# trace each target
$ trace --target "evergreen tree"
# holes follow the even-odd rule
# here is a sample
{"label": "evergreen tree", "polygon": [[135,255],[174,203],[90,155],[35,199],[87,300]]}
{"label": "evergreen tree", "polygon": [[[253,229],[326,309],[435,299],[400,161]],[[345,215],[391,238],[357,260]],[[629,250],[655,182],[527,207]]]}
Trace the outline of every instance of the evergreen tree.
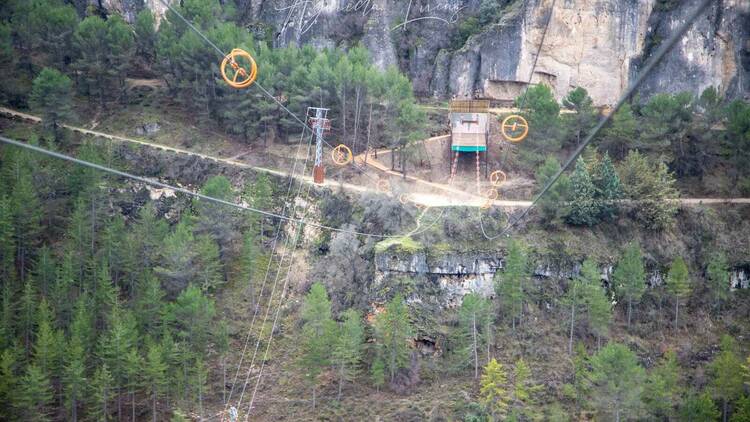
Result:
{"label": "evergreen tree", "polygon": [[78,52],[78,59],[75,63],[75,68],[81,71],[84,77],[83,81],[87,90],[87,93],[92,96],[97,95],[101,104],[103,105],[108,86],[108,67],[107,24],[103,19],[98,16],[88,16],[80,22],[74,34],[74,44]]}
{"label": "evergreen tree", "polygon": [[732,422],[750,422],[750,396],[746,395],[737,400],[735,409],[730,420]]}
{"label": "evergreen tree", "polygon": [[495,283],[495,289],[500,300],[502,310],[511,317],[513,330],[515,330],[517,319],[520,324],[525,298],[525,292],[524,285],[527,281],[528,271],[527,257],[522,245],[518,241],[510,240],[508,247],[508,254],[505,269],[502,274],[498,272],[499,279]]}
{"label": "evergreen tree", "polygon": [[519,359],[515,365],[513,376],[511,406],[511,414],[513,419],[517,420],[522,416],[531,420],[535,420],[534,401],[534,396],[541,390],[542,386],[533,384],[531,377],[531,371],[529,367],[523,359]]}
{"label": "evergreen tree", "polygon": [[672,351],[668,351],[658,365],[650,371],[647,377],[643,392],[643,400],[650,414],[656,418],[669,419],[673,417],[674,409],[678,406],[681,390],[680,373],[681,371],[677,361],[676,354]]}
{"label": "evergreen tree", "polygon": [[[218,324],[215,334],[214,343],[221,360],[222,372],[222,385],[227,385],[227,372],[226,367],[227,355],[230,349],[229,334],[229,330],[228,325],[225,319],[221,319]],[[226,389],[222,387],[222,404],[226,405]]]}
{"label": "evergreen tree", "polygon": [[56,140],[60,138],[60,133],[59,128],[62,122],[71,118],[72,114],[71,108],[72,96],[72,81],[67,76],[52,68],[44,68],[34,80],[30,98],[32,106],[42,112],[42,120],[45,128],[51,132]]}
{"label": "evergreen tree", "polygon": [[191,384],[195,390],[198,407],[198,412],[200,419],[203,419],[203,399],[205,394],[208,374],[208,370],[202,358],[199,356],[196,360],[193,366]]}
{"label": "evergreen tree", "polygon": [[197,269],[197,253],[195,250],[195,242],[191,226],[185,220],[181,220],[175,227],[174,231],[164,239],[164,244],[160,251],[160,259],[159,265],[154,268],[154,272],[163,280],[163,285],[168,292],[173,293],[179,292],[186,288],[191,281],[194,280]]}
{"label": "evergreen tree", "polygon": [[152,418],[153,422],[158,420],[157,406],[158,398],[164,394],[167,382],[166,374],[167,370],[167,366],[164,361],[163,350],[161,346],[157,344],[152,344],[148,346],[148,350],[143,368],[143,373],[144,383],[152,404]]}
{"label": "evergreen tree", "polygon": [[16,351],[11,347],[6,347],[0,354],[0,412],[9,419],[14,418],[14,402],[16,398],[17,385],[20,381],[17,376],[18,358]]}
{"label": "evergreen tree", "polygon": [[111,403],[113,399],[114,391],[113,385],[114,381],[105,362],[96,371],[91,385],[93,402],[93,406],[90,413],[99,421],[107,421],[111,419]]}
{"label": "evergreen tree", "polygon": [[36,311],[37,297],[31,280],[29,280],[25,283],[23,292],[20,301],[20,311],[18,314],[18,319],[17,326],[22,338],[24,349],[25,347],[26,355],[28,357],[31,351],[33,334],[35,329],[36,319]]}
{"label": "evergreen tree", "polygon": [[596,285],[590,285],[587,291],[586,303],[588,312],[588,321],[592,330],[597,337],[597,348],[600,345],[602,336],[608,335],[609,327],[612,317],[612,302],[606,289],[605,289],[598,280]]}
{"label": "evergreen tree", "polygon": [[385,384],[385,364],[382,358],[376,357],[371,366],[370,373],[371,371],[371,379],[373,384],[379,393],[381,387]]}
{"label": "evergreen tree", "polygon": [[498,363],[494,358],[485,366],[480,383],[480,399],[486,410],[495,418],[504,418],[507,413],[511,403],[511,398],[507,388],[508,382],[506,372],[502,364]]}
{"label": "evergreen tree", "polygon": [[53,397],[53,393],[49,379],[40,368],[33,364],[27,366],[26,373],[23,378],[19,381],[17,390],[12,394],[15,398],[15,405],[23,420],[46,421],[50,421],[50,407]]}
{"label": "evergreen tree", "polygon": [[647,228],[661,230],[671,225],[678,210],[678,204],[676,200],[679,194],[674,186],[675,180],[665,163],[651,161],[637,151],[631,151],[621,164],[619,174],[623,189],[624,197],[634,201],[632,206],[631,213],[636,220],[644,224]]}
{"label": "evergreen tree", "polygon": [[5,280],[4,287],[10,288],[16,277],[15,262],[15,256],[16,246],[14,240],[14,231],[12,210],[10,201],[7,196],[0,194],[0,279]]}
{"label": "evergreen tree", "polygon": [[707,391],[699,395],[692,390],[688,395],[680,409],[680,420],[687,422],[705,422],[718,420],[721,415],[721,413],[711,398],[711,396]]}
{"label": "evergreen tree", "polygon": [[678,325],[679,307],[680,300],[686,298],[690,293],[692,288],[690,284],[688,269],[686,264],[682,257],[679,256],[674,259],[670,267],[667,278],[667,289],[675,298],[675,329]]}
{"label": "evergreen tree", "polygon": [[200,289],[193,285],[189,285],[174,301],[168,305],[167,320],[173,328],[178,338],[191,346],[191,350],[197,353],[203,353],[210,337],[211,323],[216,314],[215,304],[213,300],[202,293]]}
{"label": "evergreen tree", "polygon": [[220,258],[220,253],[219,248],[215,241],[210,237],[205,235],[197,236],[195,247],[197,258],[197,268],[196,281],[200,283],[200,288],[205,292],[212,292],[224,282],[222,271],[222,262]]}
{"label": "evergreen tree", "polygon": [[594,126],[596,118],[596,110],[593,106],[593,102],[585,88],[578,87],[569,92],[562,102],[565,107],[575,112],[571,117],[572,128],[577,146],[580,145],[582,135],[587,133]]}
{"label": "evergreen tree", "polygon": [[139,333],[152,336],[156,336],[160,331],[166,309],[163,300],[165,296],[158,280],[151,274],[147,273],[140,285],[134,305],[134,312],[138,326]]}
{"label": "evergreen tree", "polygon": [[491,304],[477,294],[472,293],[464,296],[458,315],[459,325],[458,329],[459,337],[458,353],[463,363],[473,362],[474,366],[474,377],[479,379],[479,365],[480,355],[484,354],[483,350],[488,349],[487,360],[489,362],[489,350],[490,344],[489,333],[492,331],[486,327],[493,324]]}
{"label": "evergreen tree", "polygon": [[40,371],[50,380],[59,374],[60,362],[63,352],[61,348],[63,345],[63,333],[53,329],[53,316],[45,299],[41,299],[36,315],[37,323],[36,340],[34,346],[34,362]]}
{"label": "evergreen tree", "polygon": [[62,383],[65,402],[70,420],[74,422],[78,421],[78,411],[81,406],[87,399],[86,393],[88,382],[86,375],[86,369],[85,352],[80,340],[76,337],[71,337],[67,347],[62,377]]}
{"label": "evergreen tree", "polygon": [[114,305],[112,309],[108,322],[109,330],[100,337],[98,354],[101,359],[106,365],[112,377],[111,389],[112,395],[117,397],[117,407],[118,419],[122,417],[122,393],[128,382],[128,353],[137,343],[137,332],[135,319],[131,313],[120,308],[119,305]]}
{"label": "evergreen tree", "polygon": [[[228,247],[237,239],[237,232],[235,229],[237,217],[236,210],[223,204],[220,204],[200,199],[194,200],[194,206],[198,213],[199,217],[195,228],[196,233],[209,235],[219,246],[221,256],[225,261],[229,255]],[[231,202],[234,200],[234,193],[231,184],[227,178],[223,176],[214,176],[207,180],[200,192],[201,194],[212,197]]]}
{"label": "evergreen tree", "polygon": [[641,404],[641,397],[645,372],[638,362],[637,356],[624,345],[614,343],[610,343],[594,355],[591,359],[591,378],[594,385],[594,395],[593,399],[598,410],[602,414],[611,414],[616,421],[637,417],[637,412]]}
{"label": "evergreen tree", "polygon": [[645,270],[640,246],[636,243],[630,243],[626,248],[614,271],[613,276],[615,283],[615,291],[621,300],[626,300],[628,305],[627,312],[627,317],[628,327],[630,327],[633,302],[639,302],[645,290]]}
{"label": "evergreen tree", "polygon": [[127,389],[131,405],[131,421],[135,422],[136,419],[135,414],[136,404],[135,395],[136,391],[142,387],[141,376],[143,369],[143,360],[139,354],[137,347],[132,347],[127,353],[124,360],[125,366],[125,386]]}
{"label": "evergreen tree", "polygon": [[343,314],[344,321],[339,325],[338,333],[333,345],[332,358],[332,362],[337,374],[339,381],[338,400],[340,400],[343,386],[345,382],[354,380],[359,372],[359,367],[362,359],[364,339],[364,328],[361,321],[361,315],[353,309],[349,309]]}
{"label": "evergreen tree", "polygon": [[567,219],[568,223],[575,225],[580,225],[591,226],[596,224],[600,213],[599,209],[600,207],[597,198],[597,191],[583,157],[578,157],[573,175],[571,178],[571,199],[570,210]]}
{"label": "evergreen tree", "polygon": [[721,311],[721,305],[728,299],[730,287],[729,267],[725,253],[720,252],[711,257],[706,270],[706,274],[708,286],[714,307]]}
{"label": "evergreen tree", "polygon": [[546,156],[560,148],[560,106],[555,99],[554,94],[549,86],[543,84],[539,84],[528,88],[524,93],[516,99],[516,106],[529,110],[524,113],[530,125],[530,141],[534,148]]}
{"label": "evergreen tree", "polygon": [[148,65],[152,64],[155,59],[155,46],[157,37],[156,32],[156,25],[154,17],[150,9],[149,8],[145,8],[137,14],[134,26],[136,46],[136,54]]}
{"label": "evergreen tree", "polygon": [[[563,218],[568,212],[568,208],[565,204],[569,201],[570,179],[567,175],[563,174],[539,201],[538,206],[540,212],[546,221],[554,225]],[[561,168],[559,161],[554,155],[549,155],[541,166],[537,169],[535,177],[538,192],[542,190],[551,179]]]}
{"label": "evergreen tree", "polygon": [[611,123],[604,128],[603,133],[602,145],[604,149],[618,159],[624,158],[628,150],[631,149],[637,139],[637,127],[638,123],[634,115],[630,104],[624,103],[620,108],[612,117]]}
{"label": "evergreen tree", "polygon": [[743,386],[742,371],[742,364],[735,351],[736,345],[734,339],[727,335],[724,335],[721,340],[721,351],[709,365],[709,371],[712,377],[710,388],[714,397],[722,401],[722,417],[724,422],[728,421],[729,403],[741,395]]}
{"label": "evergreen tree", "polygon": [[[269,177],[264,173],[259,173],[253,183],[246,186],[245,193],[245,200],[253,207],[260,210],[269,211],[271,208],[273,191]],[[264,228],[263,221],[264,217],[254,213],[248,213],[249,224],[254,227],[257,223],[257,228],[261,241],[264,235]]]}
{"label": "evergreen tree", "polygon": [[331,352],[335,325],[331,317],[331,305],[324,286],[319,283],[314,283],[306,297],[303,306],[301,317],[303,322],[300,345],[301,349],[300,366],[306,372],[305,376],[312,385],[312,401],[314,410],[316,403],[316,391],[319,375],[330,362]]}
{"label": "evergreen tree", "polygon": [[242,284],[246,286],[246,290],[247,294],[250,299],[252,308],[255,308],[256,304],[254,275],[256,271],[259,251],[256,242],[257,236],[254,231],[248,230],[243,237],[243,242],[240,257],[240,264],[239,279]]}
{"label": "evergreen tree", "polygon": [[608,153],[605,152],[604,156],[596,162],[593,171],[592,180],[596,190],[596,194],[598,209],[598,217],[600,220],[609,221],[613,220],[617,214],[619,207],[618,202],[622,197],[622,189],[619,177],[610,158]]}
{"label": "evergreen tree", "polygon": [[409,311],[401,295],[396,295],[387,305],[384,311],[376,316],[375,325],[376,340],[386,367],[391,382],[393,382],[396,374],[399,369],[404,368],[408,365],[409,351],[408,340],[413,337],[413,329],[409,319]]}
{"label": "evergreen tree", "polygon": [[571,355],[573,352],[573,341],[577,312],[579,320],[581,317],[580,313],[587,311],[591,308],[591,303],[598,300],[593,296],[601,296],[600,277],[596,263],[590,259],[586,259],[582,265],[580,275],[574,279],[569,287],[564,300],[570,305],[570,320],[569,339],[568,350]]}
{"label": "evergreen tree", "polygon": [[10,198],[15,230],[14,236],[16,247],[16,261],[20,275],[20,281],[24,283],[28,271],[33,259],[33,252],[38,243],[41,232],[41,213],[42,207],[36,193],[36,188],[32,178],[31,170],[19,169],[16,174],[15,184]]}

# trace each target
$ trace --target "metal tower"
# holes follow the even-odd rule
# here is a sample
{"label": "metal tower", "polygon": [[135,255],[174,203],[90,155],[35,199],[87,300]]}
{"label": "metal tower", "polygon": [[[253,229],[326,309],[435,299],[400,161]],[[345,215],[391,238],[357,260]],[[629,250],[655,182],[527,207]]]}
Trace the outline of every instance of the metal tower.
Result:
{"label": "metal tower", "polygon": [[313,170],[313,179],[315,184],[321,184],[324,182],[325,174],[325,169],[322,162],[323,144],[323,135],[324,131],[330,131],[331,127],[331,123],[327,116],[329,109],[325,108],[312,107],[308,107],[307,112],[308,123],[313,130],[316,136],[316,145],[315,162]]}

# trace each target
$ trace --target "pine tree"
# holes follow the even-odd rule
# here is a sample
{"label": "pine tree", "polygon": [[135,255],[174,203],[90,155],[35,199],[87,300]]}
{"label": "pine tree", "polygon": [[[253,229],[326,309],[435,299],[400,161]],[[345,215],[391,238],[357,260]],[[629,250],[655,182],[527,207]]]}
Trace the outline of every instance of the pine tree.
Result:
{"label": "pine tree", "polygon": [[[245,198],[250,204],[254,208],[266,211],[271,209],[273,191],[269,177],[264,173],[259,173],[252,184],[247,185],[245,191]],[[264,230],[263,217],[253,213],[248,213],[249,224],[252,227],[257,224],[257,230],[262,241],[265,231]]]}
{"label": "pine tree", "polygon": [[167,366],[164,361],[163,350],[161,346],[157,344],[150,344],[148,350],[144,364],[143,370],[144,384],[145,382],[147,392],[150,397],[152,404],[152,418],[153,422],[158,421],[157,406],[158,398],[163,395],[167,382],[166,374],[167,370]]}
{"label": "pine tree", "polygon": [[98,355],[106,365],[112,377],[112,392],[117,398],[117,408],[118,420],[122,415],[122,390],[127,386],[128,372],[128,353],[137,343],[137,334],[135,318],[129,311],[123,309],[118,305],[114,305],[108,319],[109,330],[101,336],[99,342]]}
{"label": "pine tree", "polygon": [[86,393],[88,382],[86,375],[86,365],[85,352],[80,340],[76,337],[71,337],[67,347],[62,377],[62,383],[65,400],[65,404],[69,413],[70,420],[74,422],[78,421],[78,411],[82,404],[87,400]]}
{"label": "pine tree", "polygon": [[657,418],[669,419],[673,416],[674,410],[679,402],[681,390],[680,374],[681,370],[677,361],[676,354],[672,351],[668,351],[658,365],[650,371],[647,377],[643,392],[643,400],[651,415]]}
{"label": "pine tree", "polygon": [[160,259],[159,265],[154,268],[154,272],[163,280],[163,285],[168,292],[176,293],[182,291],[195,277],[197,270],[197,253],[195,250],[195,240],[190,225],[183,219],[176,226],[173,232],[164,239],[164,244],[160,251]]}
{"label": "pine tree", "polygon": [[74,44],[78,52],[78,59],[75,63],[75,68],[81,71],[84,77],[85,86],[91,96],[97,95],[101,104],[103,104],[108,86],[108,63],[107,58],[108,54],[107,37],[107,25],[105,21],[98,16],[88,16],[79,24],[74,34]]}
{"label": "pine tree", "polygon": [[[570,305],[570,318],[569,341],[568,348],[571,355],[573,352],[573,340],[577,313],[581,313],[588,310],[590,314],[591,303],[598,299],[592,296],[601,295],[600,282],[600,275],[596,263],[590,259],[586,259],[582,265],[580,275],[573,281],[569,287],[564,300]],[[577,318],[581,318],[580,314]]]}
{"label": "pine tree", "polygon": [[664,162],[651,161],[637,151],[631,151],[619,167],[619,173],[625,198],[635,201],[631,206],[631,213],[634,218],[650,229],[661,230],[671,225],[678,210],[678,201],[679,193],[674,186],[675,180]]}
{"label": "pine tree", "polygon": [[135,422],[136,418],[136,405],[135,394],[142,386],[141,377],[143,370],[143,360],[139,354],[137,347],[133,347],[128,351],[124,360],[125,366],[125,385],[128,391],[130,397],[131,409],[131,421]]}
{"label": "pine tree", "polygon": [[338,396],[337,400],[341,399],[342,390],[344,383],[353,381],[359,373],[363,352],[364,336],[364,328],[361,321],[361,315],[352,308],[343,313],[343,321],[339,326],[337,336],[333,344],[332,359],[332,364],[336,371],[339,382]]}
{"label": "pine tree", "polygon": [[541,390],[542,386],[533,384],[531,377],[531,371],[529,367],[522,358],[516,362],[513,374],[511,409],[511,414],[515,416],[515,419],[522,415],[530,420],[534,420],[534,396]]}
{"label": "pine tree", "polygon": [[391,381],[393,382],[396,374],[399,369],[406,367],[408,363],[409,351],[408,340],[413,337],[413,329],[409,319],[409,311],[401,295],[396,295],[386,306],[385,310],[376,316],[375,325],[376,340],[381,350],[382,356]]}
{"label": "pine tree", "polygon": [[305,376],[312,385],[312,397],[313,409],[315,408],[317,379],[320,374],[330,362],[331,350],[333,343],[333,333],[335,325],[331,317],[331,304],[323,285],[315,282],[311,287],[310,291],[305,298],[301,317],[303,322],[300,345],[301,349],[300,366],[306,372]]}
{"label": "pine tree", "polygon": [[480,400],[484,407],[495,419],[500,418],[504,418],[508,411],[511,403],[511,399],[510,394],[507,389],[508,382],[506,372],[502,364],[498,363],[494,358],[485,366],[480,382]]}
{"label": "pine tree", "polygon": [[571,178],[571,199],[570,210],[567,219],[568,223],[575,225],[593,226],[598,222],[599,210],[599,203],[596,197],[597,192],[584,159],[581,156],[577,161],[573,175]]}
{"label": "pine tree", "polygon": [[610,343],[594,355],[591,359],[591,378],[594,385],[594,401],[601,414],[612,414],[614,420],[619,421],[623,418],[634,418],[637,411],[641,404],[641,397],[645,372],[638,362],[637,356],[625,346],[617,343]]}
{"label": "pine tree", "polygon": [[679,307],[680,300],[686,298],[690,293],[692,288],[690,284],[688,269],[686,263],[679,255],[671,264],[667,279],[667,289],[675,298],[675,319],[674,324],[676,329],[678,325]]}
{"label": "pine tree", "polygon": [[69,77],[52,68],[44,68],[34,80],[30,98],[31,105],[42,112],[42,121],[45,128],[52,133],[55,140],[59,140],[61,133],[59,129],[64,120],[70,119],[72,115],[71,107],[72,99],[72,82]]}
{"label": "pine tree", "polygon": [[18,315],[18,320],[17,324],[18,330],[21,334],[26,354],[28,357],[31,351],[33,334],[35,329],[36,319],[36,311],[37,297],[31,280],[29,280],[25,283],[23,292],[20,301],[20,307]]}
{"label": "pine tree", "polygon": [[714,307],[717,308],[720,314],[722,304],[728,299],[730,287],[729,267],[725,253],[720,252],[711,257],[706,270],[706,275],[708,283],[708,287],[712,298]]}
{"label": "pine tree", "polygon": [[135,42],[132,28],[118,15],[113,15],[108,17],[106,22],[107,26],[107,36],[106,40],[107,48],[107,76],[111,79],[116,91],[119,91],[121,99],[124,99],[127,93],[125,82],[125,75],[135,49]]}
{"label": "pine tree", "polygon": [[[568,212],[568,208],[565,204],[569,201],[570,179],[566,174],[562,174],[552,187],[548,190],[546,194],[539,199],[538,207],[542,215],[547,222],[554,225],[564,217]],[[551,179],[561,168],[559,161],[554,155],[549,155],[541,166],[537,170],[535,175],[537,192],[541,191]]]}
{"label": "pine tree", "polygon": [[7,196],[0,194],[0,279],[5,281],[4,286],[9,288],[14,281],[16,276],[15,263],[15,254],[16,246],[14,240],[14,230],[11,203]]}
{"label": "pine tree", "polygon": [[615,291],[620,299],[628,301],[627,316],[628,328],[630,327],[633,302],[639,302],[645,290],[645,272],[642,255],[640,247],[637,243],[630,243],[626,248],[614,271],[613,275],[615,283]]}
{"label": "pine tree", "polygon": [[44,244],[38,250],[37,257],[34,268],[33,275],[39,287],[41,294],[46,297],[49,297],[56,278],[56,267],[54,258],[51,250],[48,245]]}
{"label": "pine tree", "polygon": [[205,292],[212,292],[218,287],[223,284],[224,280],[222,272],[222,263],[220,259],[220,255],[219,248],[215,241],[210,237],[205,235],[197,236],[195,247],[197,258],[197,268],[196,281],[200,283],[200,288]]}
{"label": "pine tree", "polygon": [[251,307],[254,308],[256,304],[254,274],[256,270],[256,266],[258,259],[258,248],[256,244],[256,236],[253,231],[249,230],[243,235],[243,243],[240,258],[240,264],[239,279],[242,284],[246,286],[247,295],[250,299]]}
{"label": "pine tree", "polygon": [[152,64],[155,59],[155,46],[157,38],[155,20],[153,14],[149,8],[145,8],[137,14],[134,26],[136,45],[136,54],[142,58],[144,62],[148,65]]}
{"label": "pine tree", "polygon": [[165,295],[158,280],[151,274],[147,273],[140,285],[134,305],[136,319],[138,324],[138,331],[143,334],[152,336],[156,336],[160,331],[165,312],[165,307],[163,301]]}
{"label": "pine tree", "polygon": [[114,393],[113,385],[114,381],[105,362],[96,370],[91,387],[93,395],[93,406],[90,413],[100,421],[106,421],[111,419],[111,409],[110,405],[112,401]]}
{"label": "pine tree", "polygon": [[193,366],[191,384],[195,390],[197,396],[198,410],[200,419],[203,419],[203,401],[206,391],[208,372],[208,370],[201,357],[198,357]]}
{"label": "pine tree", "polygon": [[637,127],[638,123],[634,115],[630,104],[624,103],[612,117],[612,122],[603,131],[603,141],[602,139],[603,148],[617,158],[621,158],[625,157],[627,151],[632,148],[633,143],[637,140]]}
{"label": "pine tree", "polygon": [[13,394],[15,398],[15,405],[23,420],[46,421],[50,421],[50,407],[53,397],[53,392],[49,380],[43,372],[43,371],[33,364],[27,366],[26,373],[18,384],[18,390]]}
{"label": "pine tree", "polygon": [[44,297],[40,302],[37,312],[37,323],[36,340],[34,344],[34,362],[39,369],[49,380],[58,374],[63,351],[61,348],[63,345],[63,332],[54,330],[52,313]]}
{"label": "pine tree", "polygon": [[597,337],[597,348],[600,345],[602,336],[608,335],[609,327],[612,317],[612,302],[606,289],[600,285],[590,286],[587,297],[588,319],[592,330]]}
{"label": "pine tree", "polygon": [[381,387],[385,384],[385,364],[382,358],[376,357],[373,362],[370,371],[371,375],[371,380],[373,384],[379,393]]}
{"label": "pine tree", "polygon": [[610,158],[608,153],[605,152],[604,156],[597,161],[593,171],[592,180],[596,190],[596,196],[598,208],[598,219],[605,221],[610,221],[614,219],[618,212],[619,208],[618,200],[622,199],[622,188],[619,177]]}
{"label": "pine tree", "polygon": [[[217,325],[215,332],[214,342],[216,350],[220,357],[222,369],[222,384],[223,386],[227,385],[227,371],[226,366],[227,364],[226,359],[230,348],[229,335],[229,330],[228,325],[225,319],[221,319]],[[222,387],[222,404],[226,405],[226,389]]]}
{"label": "pine tree", "polygon": [[501,308],[511,319],[514,332],[517,319],[520,323],[525,300],[525,292],[524,285],[527,281],[528,271],[527,257],[522,245],[518,241],[510,240],[508,247],[508,255],[506,261],[505,270],[501,273],[496,273],[499,280],[495,280],[495,289],[498,297],[500,298]]}
{"label": "pine tree", "polygon": [[215,304],[213,300],[202,293],[200,289],[191,284],[176,298],[174,302],[169,304],[166,319],[174,329],[174,331],[179,339],[190,345],[192,351],[199,353],[203,353],[210,337],[211,323],[216,314]]}
{"label": "pine tree", "polygon": [[17,376],[18,358],[15,348],[7,347],[0,353],[0,414],[6,415],[7,419],[13,419],[14,415],[13,412],[14,410],[12,405],[16,396],[17,384],[20,381]]}
{"label": "pine tree", "polygon": [[709,365],[709,371],[712,377],[710,388],[714,397],[722,401],[722,409],[723,421],[726,422],[728,418],[728,409],[729,403],[741,395],[743,386],[742,371],[742,365],[740,360],[736,354],[736,344],[733,338],[725,334],[721,340],[721,351]]}
{"label": "pine tree", "polygon": [[750,396],[746,395],[737,400],[735,409],[730,420],[732,422],[750,422]]}
{"label": "pine tree", "polygon": [[720,418],[721,413],[711,398],[711,396],[707,391],[699,395],[695,391],[691,391],[688,395],[680,409],[680,420],[687,422],[698,422],[715,421]]}
{"label": "pine tree", "polygon": [[37,245],[41,231],[41,213],[42,207],[38,198],[30,170],[20,170],[17,174],[17,178],[11,196],[11,206],[15,230],[14,239],[17,247],[16,260],[20,275],[20,281],[24,282],[33,257],[33,252]]}
{"label": "pine tree", "polygon": [[576,145],[580,145],[582,135],[587,133],[594,125],[596,117],[596,111],[593,105],[592,99],[588,96],[588,92],[583,87],[578,87],[569,92],[562,102],[565,107],[571,110],[575,111],[571,118],[576,141]]}
{"label": "pine tree", "polygon": [[459,339],[458,352],[461,356],[462,363],[474,362],[474,377],[479,379],[479,361],[484,349],[489,347],[489,339],[487,335],[489,330],[485,328],[487,324],[491,324],[492,315],[490,302],[474,293],[464,296],[458,315],[459,325],[458,329]]}
{"label": "pine tree", "polygon": [[[208,235],[219,247],[219,254],[223,259],[227,259],[229,253],[228,248],[233,244],[237,237],[237,232],[235,229],[237,217],[236,210],[223,204],[219,204],[200,199],[194,200],[194,206],[198,213],[198,217],[195,229],[197,234],[204,235]],[[201,194],[212,197],[231,202],[234,200],[234,192],[230,182],[225,176],[214,176],[207,180],[200,192]]]}

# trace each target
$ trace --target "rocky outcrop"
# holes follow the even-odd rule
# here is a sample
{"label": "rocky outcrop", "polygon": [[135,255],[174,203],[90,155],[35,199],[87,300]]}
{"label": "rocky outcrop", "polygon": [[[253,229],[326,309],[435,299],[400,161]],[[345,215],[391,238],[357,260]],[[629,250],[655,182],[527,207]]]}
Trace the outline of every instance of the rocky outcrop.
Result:
{"label": "rocky outcrop", "polygon": [[[337,45],[349,46],[359,42],[368,48],[374,62],[382,69],[395,64],[409,75],[418,95],[442,97],[484,97],[511,101],[529,82],[550,84],[559,98],[578,85],[586,88],[597,104],[612,104],[626,88],[653,51],[682,22],[699,1],[666,2],[655,0],[558,0],[552,10],[552,0],[502,1],[506,6],[498,21],[477,29],[462,46],[455,45],[455,36],[461,23],[479,14],[481,0],[246,0],[238,2],[243,21],[273,27],[274,45],[311,44],[319,48]],[[750,4],[745,0],[716,1],[646,82],[641,96],[666,91],[687,91],[699,93],[708,86],[716,86],[731,97],[750,96]],[[162,16],[165,8],[160,0],[89,0],[132,19],[139,8],[147,6]],[[551,16],[551,22],[532,76],[531,71],[547,20]]]}

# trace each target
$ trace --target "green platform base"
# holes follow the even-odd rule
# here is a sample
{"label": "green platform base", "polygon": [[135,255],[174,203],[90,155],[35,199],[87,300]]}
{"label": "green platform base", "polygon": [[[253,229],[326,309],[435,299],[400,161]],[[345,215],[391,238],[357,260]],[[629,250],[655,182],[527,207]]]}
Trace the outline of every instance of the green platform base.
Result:
{"label": "green platform base", "polygon": [[483,152],[487,150],[487,146],[451,146],[451,150],[453,151],[462,152]]}

